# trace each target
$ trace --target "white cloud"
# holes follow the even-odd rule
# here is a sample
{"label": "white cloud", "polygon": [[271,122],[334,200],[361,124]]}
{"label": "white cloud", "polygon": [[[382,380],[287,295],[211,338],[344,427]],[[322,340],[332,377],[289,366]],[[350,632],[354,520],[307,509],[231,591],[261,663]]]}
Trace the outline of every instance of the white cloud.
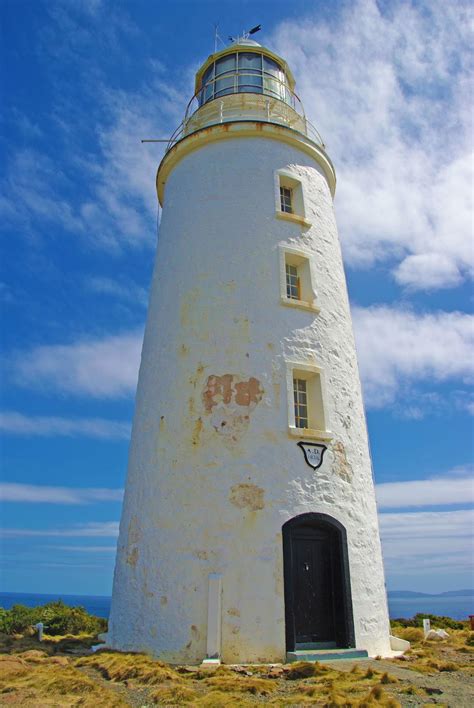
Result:
{"label": "white cloud", "polygon": [[[417,381],[433,385],[439,382],[460,379],[468,382],[474,374],[474,361],[472,354],[474,339],[474,317],[460,312],[437,312],[429,314],[419,314],[409,310],[383,306],[354,307],[352,313],[366,404],[370,407],[382,407],[404,399],[404,408],[398,414],[417,419],[423,417],[425,408],[442,408],[443,404],[434,393],[421,393],[409,400],[406,389]],[[105,398],[111,398],[131,395],[135,390],[140,360],[142,332],[133,331],[97,339],[83,339],[68,345],[50,345],[37,347],[29,352],[17,354],[13,367],[14,379],[24,386],[48,388],[74,394]],[[47,434],[48,429],[57,434],[94,434],[98,437],[128,437],[129,431],[124,422],[95,420],[71,421],[52,418],[38,418],[38,434]],[[34,432],[36,419],[10,418],[5,425]],[[456,391],[453,405],[466,410],[470,400],[463,391]]]}
{"label": "white cloud", "polygon": [[107,501],[122,501],[123,495],[123,489],[92,488],[64,487],[13,483],[0,483],[0,500],[4,502],[41,503],[60,504],[79,505]]}
{"label": "white cloud", "polygon": [[474,369],[474,359],[472,355],[474,340],[474,317],[460,312],[437,312],[429,314],[417,314],[411,311],[383,306],[366,308],[354,307],[352,312],[366,405],[374,407],[380,407],[391,403],[403,389],[404,384],[417,380],[432,383],[458,378],[467,380],[473,377]]}
{"label": "white cloud", "polygon": [[384,513],[379,515],[383,551],[387,575],[415,575],[422,576],[433,571],[444,572],[465,571],[472,559],[473,553],[472,530],[474,523],[474,513],[472,510],[436,512]]}
{"label": "white cloud", "polygon": [[[135,90],[112,90],[106,67],[101,66],[100,56],[116,64],[136,60],[127,56],[130,37],[136,39],[137,29],[124,8],[107,8],[98,0],[88,0],[73,7],[68,3],[57,2],[48,9],[44,24],[37,36],[34,50],[49,73],[54,108],[48,117],[56,137],[53,142],[45,132],[38,134],[35,149],[16,148],[13,140],[5,168],[0,205],[1,225],[36,238],[42,233],[47,238],[56,231],[76,235],[90,245],[116,254],[130,248],[151,248],[155,242],[158,205],[155,187],[156,170],[164,150],[164,143],[142,144],[141,138],[167,138],[182,120],[187,100],[193,94],[190,72],[174,66],[167,68],[165,82],[163,68],[156,62],[144,62]],[[28,117],[20,122],[13,107],[10,120],[17,130],[33,129],[35,125]],[[74,82],[65,80],[65,75],[74,76]]]}
{"label": "white cloud", "polygon": [[439,0],[417,3],[409,2],[380,5],[374,0],[358,0],[345,6],[328,21],[319,17],[283,22],[274,34],[273,43],[277,51],[286,58],[297,78],[297,88],[309,116],[327,140],[329,153],[338,171],[338,221],[346,259],[352,265],[368,267],[375,261],[396,259],[395,277],[400,284],[416,288],[452,287],[473,271],[473,252],[470,246],[472,223],[472,158],[470,78],[470,7],[468,2],[446,3]]}
{"label": "white cloud", "polygon": [[129,396],[135,390],[140,359],[142,332],[134,331],[118,335],[113,335],[98,339],[83,339],[69,345],[52,345],[40,346],[26,353],[17,355],[13,366],[15,379],[20,385],[58,390],[81,395],[106,398]]}
{"label": "white cloud", "polygon": [[67,436],[74,437],[81,436],[102,439],[129,439],[131,427],[128,422],[110,420],[97,418],[83,419],[70,419],[58,417],[38,416],[26,416],[16,412],[0,411],[0,430],[6,433],[18,435],[47,437],[52,436]]}
{"label": "white cloud", "polygon": [[148,302],[148,295],[146,289],[130,281],[120,281],[109,278],[96,276],[88,278],[85,282],[86,288],[94,292],[106,295],[110,295],[137,305],[146,307]]}
{"label": "white cloud", "polygon": [[0,534],[6,538],[41,537],[117,537],[119,530],[119,522],[115,521],[109,522],[92,522],[84,524],[78,524],[67,527],[48,529],[14,528],[6,528],[0,529]]}
{"label": "white cloud", "polygon": [[466,469],[461,475],[459,470],[453,470],[452,474],[420,480],[376,484],[377,503],[379,509],[414,507],[441,506],[456,504],[468,505],[474,503],[474,481],[471,470]]}
{"label": "white cloud", "polygon": [[407,256],[394,271],[395,278],[399,284],[408,286],[411,290],[424,290],[433,289],[441,287],[452,287],[460,284],[462,278],[459,270],[454,262],[444,255],[436,253],[414,255]]}
{"label": "white cloud", "polygon": [[8,166],[3,186],[3,195],[0,199],[0,212],[5,225],[12,224],[19,227],[33,238],[38,239],[38,224],[49,227],[53,224],[68,232],[83,233],[82,221],[73,204],[61,194],[70,187],[69,180],[58,165],[50,157],[35,149],[21,149],[14,154]]}

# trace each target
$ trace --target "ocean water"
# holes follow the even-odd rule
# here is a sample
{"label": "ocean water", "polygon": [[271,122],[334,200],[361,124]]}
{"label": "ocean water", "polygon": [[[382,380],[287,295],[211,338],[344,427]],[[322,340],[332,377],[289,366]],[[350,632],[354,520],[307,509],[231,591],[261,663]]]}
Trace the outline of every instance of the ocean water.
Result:
{"label": "ocean water", "polygon": [[[436,597],[391,598],[389,592],[389,614],[392,619],[402,617],[409,618],[418,613],[433,614],[447,616],[458,620],[467,619],[470,614],[474,614],[474,601],[472,596]],[[45,595],[38,594],[0,593],[0,607],[7,609],[11,608],[13,604],[21,604],[32,607],[60,599],[66,604],[73,606],[82,606],[91,614],[101,617],[108,618],[110,610],[111,598],[106,596]]]}
{"label": "ocean water", "polygon": [[474,600],[472,596],[434,597],[394,598],[390,598],[390,593],[388,597],[389,611],[390,619],[401,618],[409,618],[418,613],[431,614],[445,616],[458,620],[463,620],[468,619],[469,615],[474,614]]}
{"label": "ocean water", "polygon": [[61,600],[66,604],[70,606],[83,606],[89,613],[99,617],[108,618],[110,611],[111,598],[107,596],[86,596],[42,594],[14,593],[0,593],[0,607],[6,609],[10,609],[13,605],[18,604],[33,607],[53,601]]}

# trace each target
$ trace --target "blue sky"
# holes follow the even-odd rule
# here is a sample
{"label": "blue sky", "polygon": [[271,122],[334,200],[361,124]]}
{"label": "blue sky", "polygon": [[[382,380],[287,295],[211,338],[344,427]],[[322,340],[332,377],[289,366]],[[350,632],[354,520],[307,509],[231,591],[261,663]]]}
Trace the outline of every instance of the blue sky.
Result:
{"label": "blue sky", "polygon": [[472,586],[473,338],[472,295],[471,114],[469,78],[471,58],[467,2],[327,2],[193,1],[3,0],[2,7],[2,92],[6,105],[1,122],[2,184],[0,200],[3,367],[0,424],[2,431],[2,589],[7,591],[110,594],[137,372],[157,231],[157,208],[154,179],[163,146],[139,143],[141,138],[167,138],[180,122],[193,90],[193,74],[213,49],[213,26],[218,22],[222,38],[262,22],[259,41],[284,56],[292,68],[307,113],[324,138],[338,175],[336,205],[362,374],[377,489],[388,588],[436,591]]}

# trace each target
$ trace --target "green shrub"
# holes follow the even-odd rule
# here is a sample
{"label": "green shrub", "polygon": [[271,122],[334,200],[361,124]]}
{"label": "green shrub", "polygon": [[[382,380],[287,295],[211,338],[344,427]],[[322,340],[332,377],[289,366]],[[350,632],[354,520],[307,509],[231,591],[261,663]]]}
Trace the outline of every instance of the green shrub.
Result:
{"label": "green shrub", "polygon": [[430,619],[432,628],[455,629],[465,629],[467,623],[455,620],[449,617],[422,613],[417,613],[412,619],[398,618],[391,620],[391,625],[394,629],[398,626],[407,627],[423,627],[423,619]]}
{"label": "green shrub", "polygon": [[50,602],[44,605],[31,608],[21,605],[14,605],[10,610],[0,609],[0,632],[8,634],[23,633],[41,621],[44,625],[44,632],[51,635],[59,635],[85,633],[96,634],[107,630],[107,620],[91,615],[82,607],[71,607],[60,601]]}

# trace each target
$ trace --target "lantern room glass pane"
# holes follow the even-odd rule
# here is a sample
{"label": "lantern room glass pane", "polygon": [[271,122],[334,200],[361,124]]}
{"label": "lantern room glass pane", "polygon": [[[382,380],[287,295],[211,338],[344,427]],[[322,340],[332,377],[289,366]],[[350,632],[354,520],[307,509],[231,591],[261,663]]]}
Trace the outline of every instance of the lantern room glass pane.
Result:
{"label": "lantern room glass pane", "polygon": [[199,105],[202,105],[213,98],[214,90],[214,84],[213,80],[214,76],[214,64],[213,64],[204,72],[202,80],[202,88],[199,97]]}
{"label": "lantern room glass pane", "polygon": [[243,92],[258,93],[262,93],[263,91],[262,76],[255,74],[239,74],[239,79],[238,90],[241,94]]}
{"label": "lantern room glass pane", "polygon": [[261,73],[262,69],[262,55],[254,53],[245,53],[241,52],[239,55],[239,72],[252,73]]}
{"label": "lantern room glass pane", "polygon": [[236,92],[235,85],[235,75],[226,76],[221,78],[217,79],[215,83],[215,96],[216,98],[224,95],[234,93]]}
{"label": "lantern room glass pane", "polygon": [[216,61],[216,77],[222,74],[230,72],[235,72],[236,66],[236,54],[232,54],[223,57]]}
{"label": "lantern room glass pane", "polygon": [[283,77],[281,76],[282,72],[278,64],[275,61],[265,56],[263,58],[263,71],[272,75],[281,80]]}
{"label": "lantern room glass pane", "polygon": [[276,79],[268,76],[264,76],[263,79],[264,93],[268,94],[280,99],[284,99],[284,86]]}

